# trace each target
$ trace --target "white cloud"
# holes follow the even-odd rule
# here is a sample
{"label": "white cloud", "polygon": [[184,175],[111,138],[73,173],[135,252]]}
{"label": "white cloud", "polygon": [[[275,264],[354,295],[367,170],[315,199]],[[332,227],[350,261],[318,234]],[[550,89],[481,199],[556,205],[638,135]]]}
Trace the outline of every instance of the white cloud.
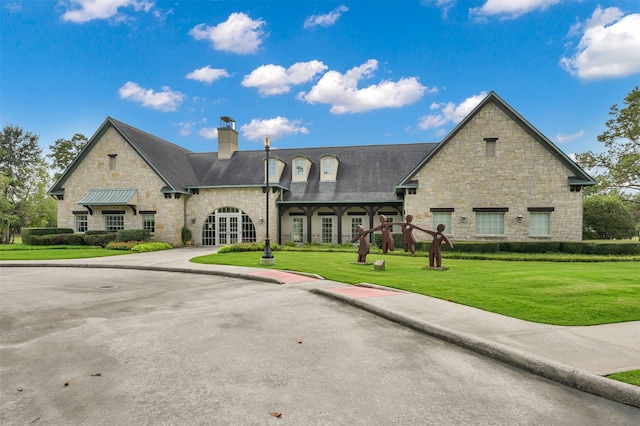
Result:
{"label": "white cloud", "polygon": [[141,87],[136,83],[132,82],[128,82],[119,89],[119,94],[122,99],[140,103],[144,106],[167,112],[176,110],[183,100],[185,95],[179,92],[174,92],[167,86],[163,86],[161,92],[155,92],[150,89],[145,89]]}
{"label": "white cloud", "polygon": [[230,77],[230,74],[224,69],[214,69],[208,65],[202,68],[197,69],[186,75],[187,79],[195,80],[209,84],[218,79],[224,77]]}
{"label": "white cloud", "polygon": [[580,138],[585,134],[584,130],[581,130],[577,132],[576,133],[567,135],[563,134],[557,134],[554,139],[556,142],[561,144],[564,143],[569,142]]}
{"label": "white cloud", "polygon": [[214,139],[218,137],[218,129],[216,128],[203,128],[197,133],[201,136],[202,136],[207,139]]}
{"label": "white cloud", "polygon": [[482,6],[470,9],[470,14],[473,15],[486,17],[487,16],[499,15],[503,17],[515,19],[525,14],[539,9],[544,10],[551,6],[560,2],[560,0],[487,0]]}
{"label": "white cloud", "polygon": [[321,62],[316,60],[306,62],[299,62],[294,64],[287,69],[281,66],[270,64],[260,66],[244,77],[242,85],[246,87],[257,87],[260,94],[264,96],[275,95],[290,92],[290,85],[301,84],[311,80],[315,75],[327,69],[327,66]]}
{"label": "white cloud", "polygon": [[123,18],[119,13],[119,9],[131,7],[137,12],[142,11],[146,13],[150,12],[154,6],[154,2],[147,0],[64,0],[60,2],[65,11],[62,16],[62,20],[77,23],[82,23],[97,19],[108,19],[113,18],[117,20],[123,20]]}
{"label": "white cloud", "polygon": [[265,135],[268,135],[273,140],[279,139],[287,135],[300,133],[305,134],[309,132],[307,128],[300,125],[301,120],[290,120],[284,117],[278,116],[271,119],[254,119],[248,124],[242,125],[240,128],[244,137],[250,140],[257,141],[262,141]]}
{"label": "white cloud", "polygon": [[614,7],[603,9],[599,5],[591,17],[583,24],[574,25],[570,30],[570,34],[583,30],[582,37],[573,56],[561,58],[560,65],[569,73],[581,79],[596,79],[621,77],[640,72],[640,14],[631,14],[624,16],[622,11]]}
{"label": "white cloud", "polygon": [[313,15],[307,18],[304,23],[304,28],[311,28],[317,26],[327,27],[333,25],[343,14],[349,10],[345,5],[341,5],[329,13],[321,15]]}
{"label": "white cloud", "polygon": [[450,123],[456,124],[469,114],[487,95],[486,91],[479,94],[472,96],[466,99],[461,103],[457,105],[453,102],[443,103],[433,103],[430,108],[433,111],[439,111],[436,113],[423,116],[419,118],[418,128],[425,130],[432,128],[438,128]]}
{"label": "white cloud", "polygon": [[225,22],[220,23],[216,26],[208,26],[204,24],[200,24],[194,27],[189,33],[195,40],[210,40],[213,44],[214,49],[240,54],[254,54],[262,42],[265,35],[262,27],[267,23],[261,19],[253,20],[244,13],[232,13]]}
{"label": "white cloud", "polygon": [[331,105],[330,112],[336,114],[360,112],[364,112],[377,109],[393,107],[400,107],[411,104],[421,99],[425,91],[437,93],[437,89],[429,89],[419,83],[416,77],[402,78],[396,82],[384,80],[377,84],[373,84],[365,88],[358,89],[358,82],[365,78],[369,78],[378,67],[378,61],[371,59],[362,65],[353,68],[342,74],[336,71],[328,71],[308,93],[302,92],[298,94],[298,99],[312,104],[317,102]]}

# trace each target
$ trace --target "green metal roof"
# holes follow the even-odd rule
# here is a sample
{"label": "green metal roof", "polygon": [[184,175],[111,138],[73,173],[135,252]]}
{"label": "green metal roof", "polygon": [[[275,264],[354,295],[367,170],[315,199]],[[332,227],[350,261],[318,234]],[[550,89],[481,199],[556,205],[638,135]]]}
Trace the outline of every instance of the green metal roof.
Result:
{"label": "green metal roof", "polygon": [[90,189],[87,193],[78,203],[80,205],[106,205],[110,206],[117,205],[137,205],[137,189]]}

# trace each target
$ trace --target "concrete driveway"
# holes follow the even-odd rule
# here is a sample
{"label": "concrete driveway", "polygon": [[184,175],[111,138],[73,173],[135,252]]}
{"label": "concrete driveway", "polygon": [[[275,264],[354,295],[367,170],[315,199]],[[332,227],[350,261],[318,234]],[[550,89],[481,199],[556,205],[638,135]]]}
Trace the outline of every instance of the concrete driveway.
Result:
{"label": "concrete driveway", "polygon": [[5,268],[0,271],[0,424],[93,425],[195,424],[246,425],[279,424],[304,425],[462,425],[467,424],[532,425],[629,425],[638,423],[640,410],[569,388],[413,331],[369,313],[306,291],[303,286],[281,285],[218,276],[136,270],[60,268]]}

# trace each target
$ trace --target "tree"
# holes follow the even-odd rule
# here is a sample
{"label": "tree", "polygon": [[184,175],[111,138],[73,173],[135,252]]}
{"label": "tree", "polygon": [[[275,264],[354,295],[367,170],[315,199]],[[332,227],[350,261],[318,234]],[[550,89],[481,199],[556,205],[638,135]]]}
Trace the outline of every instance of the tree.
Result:
{"label": "tree", "polygon": [[[23,226],[28,226],[42,221],[42,212],[37,212],[37,207],[42,203],[46,203],[46,188],[49,182],[48,168],[42,156],[42,150],[38,144],[38,136],[13,125],[6,125],[0,134],[0,242],[9,243],[13,231]],[[26,213],[35,211],[34,215]]]}
{"label": "tree", "polygon": [[625,107],[621,109],[615,103],[610,109],[609,114],[612,118],[606,122],[607,130],[597,137],[598,141],[604,144],[606,151],[602,153],[595,153],[591,151],[581,154],[577,154],[577,162],[585,168],[602,170],[598,177],[599,185],[603,192],[615,191],[627,197],[635,191],[640,191],[640,91],[637,85],[624,99]]}
{"label": "tree", "polygon": [[585,237],[605,239],[625,239],[633,236],[636,229],[636,223],[632,214],[624,205],[617,195],[595,195],[585,199],[584,204],[584,217],[583,222]]}
{"label": "tree", "polygon": [[52,168],[57,171],[54,176],[54,180],[58,179],[63,171],[70,165],[87,143],[88,139],[82,134],[77,133],[69,140],[61,138],[56,140],[53,145],[48,146],[52,152],[46,156],[52,160]]}

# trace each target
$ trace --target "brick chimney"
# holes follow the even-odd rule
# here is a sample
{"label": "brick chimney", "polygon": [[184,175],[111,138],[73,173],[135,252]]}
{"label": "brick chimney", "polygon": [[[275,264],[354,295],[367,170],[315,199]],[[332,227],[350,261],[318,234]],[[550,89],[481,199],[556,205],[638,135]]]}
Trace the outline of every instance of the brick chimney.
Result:
{"label": "brick chimney", "polygon": [[218,159],[230,159],[234,152],[238,151],[238,133],[236,130],[236,124],[235,120],[227,116],[222,116],[220,119],[220,125],[218,129]]}

